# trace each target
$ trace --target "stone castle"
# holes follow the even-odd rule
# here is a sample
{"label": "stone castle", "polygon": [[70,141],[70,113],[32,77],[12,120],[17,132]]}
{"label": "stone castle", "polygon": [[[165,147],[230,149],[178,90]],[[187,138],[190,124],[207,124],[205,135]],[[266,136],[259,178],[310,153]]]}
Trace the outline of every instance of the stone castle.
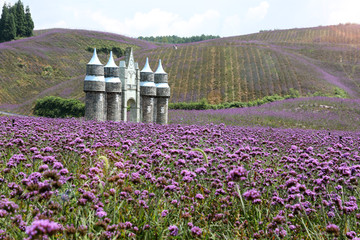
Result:
{"label": "stone castle", "polygon": [[[86,68],[86,76],[84,82],[84,92],[86,93],[85,102],[85,120],[110,121],[124,121],[165,124],[168,124],[168,103],[170,96],[170,88],[168,84],[168,74],[164,71],[160,60],[155,74],[151,69],[147,58],[144,68],[140,71],[137,62],[134,62],[133,49],[129,47],[126,49],[125,60],[120,62],[119,66],[116,65],[111,51],[108,63],[104,67],[99,60],[95,49],[92,57]],[[130,107],[130,114],[128,114],[128,107]]]}

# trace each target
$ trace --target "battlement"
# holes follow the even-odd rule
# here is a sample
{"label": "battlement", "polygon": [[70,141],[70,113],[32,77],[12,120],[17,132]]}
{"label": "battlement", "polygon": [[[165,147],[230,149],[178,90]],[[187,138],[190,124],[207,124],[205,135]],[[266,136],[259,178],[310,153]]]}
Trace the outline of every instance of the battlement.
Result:
{"label": "battlement", "polygon": [[[148,123],[155,122],[161,124],[168,124],[168,100],[170,97],[170,88],[168,84],[168,74],[164,71],[160,59],[156,72],[152,71],[147,57],[144,68],[140,71],[137,62],[134,61],[133,48],[126,48],[125,60],[119,62],[119,66],[116,65],[111,51],[108,63],[104,67],[98,57],[95,49],[92,57],[86,67],[86,75],[84,81],[84,92],[86,93],[85,104],[85,119],[89,120],[106,121],[121,121],[143,122]],[[130,105],[130,115],[128,116],[128,108]]]}

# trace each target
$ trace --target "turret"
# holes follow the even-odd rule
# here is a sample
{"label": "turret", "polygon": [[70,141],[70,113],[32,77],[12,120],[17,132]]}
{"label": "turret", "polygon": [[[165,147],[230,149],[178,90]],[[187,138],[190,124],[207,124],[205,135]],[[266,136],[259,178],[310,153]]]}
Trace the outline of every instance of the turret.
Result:
{"label": "turret", "polygon": [[154,79],[156,87],[156,123],[161,124],[167,124],[168,122],[168,103],[170,96],[170,88],[168,84],[168,75],[164,70],[161,63],[161,58],[159,61],[158,67],[154,75]]}
{"label": "turret", "polygon": [[142,117],[142,122],[147,123],[153,122],[154,100],[155,95],[156,97],[156,87],[154,81],[154,74],[149,65],[149,62],[147,57],[146,62],[144,68],[141,70],[140,75],[140,97],[141,101]]}
{"label": "turret", "polygon": [[105,65],[104,70],[105,80],[106,96],[107,102],[106,106],[107,110],[107,120],[110,121],[120,121],[121,119],[121,93],[122,87],[121,82],[119,76],[119,68],[115,63],[113,57],[112,51],[111,50],[108,63]]}
{"label": "turret", "polygon": [[85,100],[85,120],[93,120],[102,121],[106,120],[105,105],[106,107],[105,96],[105,88],[104,71],[104,67],[99,60],[96,52],[96,48],[90,61],[86,67],[86,76],[84,82],[84,91],[86,95]]}

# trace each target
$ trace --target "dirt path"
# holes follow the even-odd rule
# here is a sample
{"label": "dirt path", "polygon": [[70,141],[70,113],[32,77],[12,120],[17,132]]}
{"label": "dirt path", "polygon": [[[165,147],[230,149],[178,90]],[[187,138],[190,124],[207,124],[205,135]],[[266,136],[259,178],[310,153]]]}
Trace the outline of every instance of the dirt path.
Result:
{"label": "dirt path", "polygon": [[0,111],[1,116],[2,115],[11,116],[15,116],[20,117],[18,116],[24,117],[28,117],[25,115],[16,114],[7,112]]}

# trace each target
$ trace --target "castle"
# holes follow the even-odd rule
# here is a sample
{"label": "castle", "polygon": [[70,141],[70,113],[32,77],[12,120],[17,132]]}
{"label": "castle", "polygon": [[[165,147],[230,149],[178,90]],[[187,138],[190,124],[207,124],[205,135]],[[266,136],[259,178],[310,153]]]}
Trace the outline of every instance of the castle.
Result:
{"label": "castle", "polygon": [[[147,58],[144,68],[140,71],[137,62],[134,62],[133,49],[128,47],[125,54],[125,60],[120,62],[119,66],[116,65],[111,51],[108,63],[104,67],[99,60],[95,49],[92,57],[86,68],[86,76],[84,80],[85,104],[85,120],[110,121],[124,121],[165,124],[168,124],[168,103],[170,96],[170,88],[168,84],[168,74],[164,71],[160,60],[155,74],[151,69]],[[128,116],[128,107],[130,107],[130,113]]]}

